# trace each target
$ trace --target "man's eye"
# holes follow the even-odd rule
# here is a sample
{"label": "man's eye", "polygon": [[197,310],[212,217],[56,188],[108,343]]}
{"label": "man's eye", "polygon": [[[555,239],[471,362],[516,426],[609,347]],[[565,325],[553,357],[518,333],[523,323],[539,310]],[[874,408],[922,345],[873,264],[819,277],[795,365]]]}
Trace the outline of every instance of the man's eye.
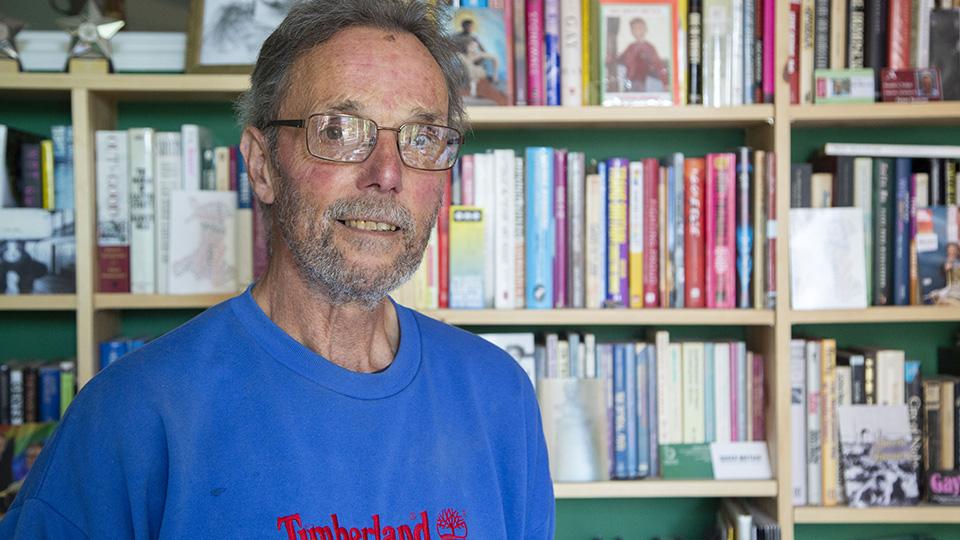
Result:
{"label": "man's eye", "polygon": [[330,140],[340,140],[343,135],[342,128],[339,126],[327,126],[323,131],[324,137]]}

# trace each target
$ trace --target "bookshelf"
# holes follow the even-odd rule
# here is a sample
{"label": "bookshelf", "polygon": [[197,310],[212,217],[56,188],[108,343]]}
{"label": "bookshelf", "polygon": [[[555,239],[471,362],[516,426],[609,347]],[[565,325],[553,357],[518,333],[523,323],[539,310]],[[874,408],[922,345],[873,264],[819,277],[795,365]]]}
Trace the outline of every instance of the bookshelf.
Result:
{"label": "bookshelf", "polygon": [[[467,109],[474,130],[522,130],[585,129],[648,130],[669,139],[674,130],[741,129],[744,143],[777,153],[778,198],[777,203],[777,272],[778,306],[772,310],[688,310],[684,309],[608,310],[437,310],[426,314],[455,325],[522,327],[567,326],[632,328],[648,326],[743,327],[751,349],[763,353],[768,360],[768,392],[767,431],[775,480],[740,482],[714,481],[628,481],[554,484],[558,500],[753,497],[766,499],[782,526],[784,540],[791,540],[798,534],[793,525],[915,523],[960,524],[960,514],[955,507],[934,507],[867,509],[793,507],[792,503],[789,370],[790,342],[795,324],[960,323],[960,308],[910,307],[872,308],[861,310],[800,311],[790,310],[788,253],[789,163],[806,159],[805,155],[792,155],[795,128],[872,128],[880,126],[960,127],[960,103],[790,106],[788,83],[778,77],[775,104],[717,108],[695,106],[640,108],[488,107]],[[248,86],[247,75],[85,75],[26,73],[0,77],[0,97],[11,102],[68,102],[75,140],[77,291],[75,295],[0,297],[0,313],[13,317],[24,311],[75,312],[78,377],[82,385],[95,375],[98,342],[116,335],[122,327],[123,313],[203,309],[224,300],[225,295],[189,295],[183,296],[108,294],[96,292],[94,161],[93,138],[95,130],[118,128],[119,108],[130,102],[200,103],[204,106],[227,104]],[[777,33],[777,66],[784,66],[787,53],[787,31]],[[787,26],[788,2],[777,2],[779,28]],[[552,144],[538,135],[530,144]],[[897,136],[886,133],[891,143]]]}

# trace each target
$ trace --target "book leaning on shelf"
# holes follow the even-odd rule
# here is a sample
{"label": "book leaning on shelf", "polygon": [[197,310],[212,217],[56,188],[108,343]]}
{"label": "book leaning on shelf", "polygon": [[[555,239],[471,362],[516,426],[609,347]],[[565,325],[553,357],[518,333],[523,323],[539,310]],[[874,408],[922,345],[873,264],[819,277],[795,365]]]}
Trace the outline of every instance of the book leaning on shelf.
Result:
{"label": "book leaning on shelf", "polygon": [[73,177],[72,126],[52,125],[49,139],[10,126],[0,125],[0,295],[70,293],[75,291],[74,181]]}
{"label": "book leaning on shelf", "polygon": [[255,232],[254,206],[243,160],[236,147],[213,146],[211,134],[205,127],[187,124],[178,132],[164,132],[142,127],[119,131],[97,131],[96,136],[96,155],[99,291],[153,294],[229,293],[244,289],[254,279],[255,256],[265,259],[266,251],[263,235]]}
{"label": "book leaning on shelf", "polygon": [[431,239],[422,265],[412,280],[395,294],[398,301],[421,309],[454,308],[537,309],[574,308],[772,308],[775,304],[776,195],[775,154],[742,146],[733,152],[696,157],[675,153],[664,159],[612,158],[588,165],[582,152],[546,147],[529,147],[522,153],[501,149],[463,156],[449,179],[435,239]]}
{"label": "book leaning on shelf", "polygon": [[[654,477],[673,478],[714,478],[710,454],[710,444],[766,441],[764,358],[747,350],[745,343],[738,341],[702,342],[671,342],[668,331],[657,331],[650,342],[598,342],[594,334],[578,332],[535,334],[527,333],[481,335],[510,353],[529,374],[538,393],[554,481],[577,482]],[[662,459],[664,451],[669,455],[706,455],[702,458]]]}

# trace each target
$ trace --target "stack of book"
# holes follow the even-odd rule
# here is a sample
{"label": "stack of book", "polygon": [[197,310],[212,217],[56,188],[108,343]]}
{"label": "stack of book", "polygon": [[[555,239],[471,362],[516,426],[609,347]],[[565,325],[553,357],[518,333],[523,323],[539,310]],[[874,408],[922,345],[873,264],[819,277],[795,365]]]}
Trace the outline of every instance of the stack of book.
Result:
{"label": "stack of book", "polygon": [[0,255],[0,294],[14,295],[18,294],[65,293],[76,292],[75,265],[73,147],[72,127],[67,125],[52,125],[49,137],[26,132],[6,125],[0,125]]}
{"label": "stack of book", "polygon": [[588,165],[583,153],[547,147],[530,147],[522,156],[510,149],[463,156],[453,175],[437,230],[418,275],[397,296],[398,301],[423,309],[442,308],[550,309],[565,308],[771,308],[775,305],[776,189],[774,153],[742,147],[733,152],[690,157],[678,152],[663,160],[614,158]]}
{"label": "stack of book", "polygon": [[265,264],[266,251],[265,238],[254,224],[257,215],[243,161],[236,147],[213,146],[210,131],[202,126],[187,124],[178,132],[159,132],[149,128],[136,128],[120,131],[97,131],[96,136],[96,155],[99,291],[151,294],[228,293],[244,289]]}

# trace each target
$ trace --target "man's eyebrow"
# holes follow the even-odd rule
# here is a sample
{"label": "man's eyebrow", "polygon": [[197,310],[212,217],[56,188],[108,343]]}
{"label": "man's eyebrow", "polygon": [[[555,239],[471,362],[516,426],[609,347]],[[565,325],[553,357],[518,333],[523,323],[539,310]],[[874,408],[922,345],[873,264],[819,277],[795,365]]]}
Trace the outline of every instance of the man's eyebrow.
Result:
{"label": "man's eyebrow", "polygon": [[348,100],[343,100],[337,101],[325,107],[325,111],[328,112],[342,113],[355,115],[359,114],[362,108],[360,104],[356,101],[347,99]]}
{"label": "man's eyebrow", "polygon": [[436,112],[421,108],[414,108],[410,117],[414,121],[435,124],[444,124],[446,119],[445,115],[440,114]]}

